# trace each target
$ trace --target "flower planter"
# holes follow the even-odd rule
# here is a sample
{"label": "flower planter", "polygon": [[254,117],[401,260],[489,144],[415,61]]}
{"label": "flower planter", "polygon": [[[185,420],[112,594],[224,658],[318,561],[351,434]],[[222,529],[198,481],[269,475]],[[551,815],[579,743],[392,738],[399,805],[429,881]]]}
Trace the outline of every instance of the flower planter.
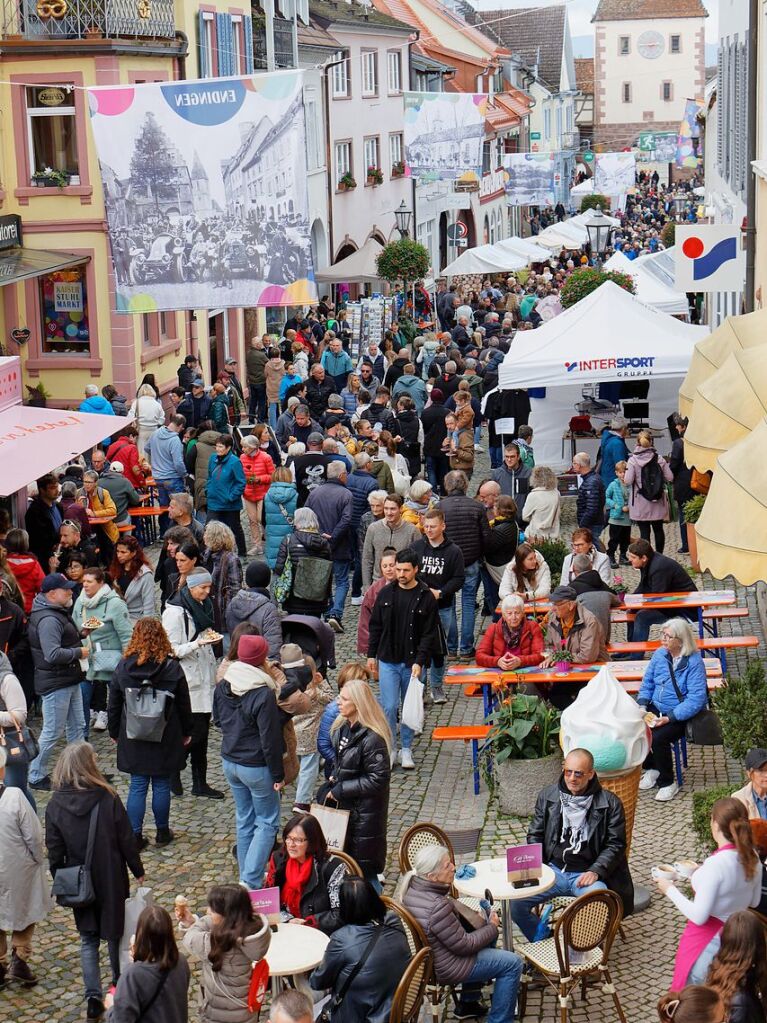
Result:
{"label": "flower planter", "polygon": [[691,562],[691,566],[694,571],[700,571],[697,548],[697,537],[694,523],[686,523],[687,543]]}
{"label": "flower planter", "polygon": [[562,758],[559,752],[546,757],[532,760],[507,760],[500,764],[493,764],[500,811],[505,814],[527,818],[533,814],[537,797],[541,789],[558,781],[561,771]]}
{"label": "flower planter", "polygon": [[339,192],[344,192],[353,190],[357,187],[356,184],[350,184],[339,182],[337,188]]}

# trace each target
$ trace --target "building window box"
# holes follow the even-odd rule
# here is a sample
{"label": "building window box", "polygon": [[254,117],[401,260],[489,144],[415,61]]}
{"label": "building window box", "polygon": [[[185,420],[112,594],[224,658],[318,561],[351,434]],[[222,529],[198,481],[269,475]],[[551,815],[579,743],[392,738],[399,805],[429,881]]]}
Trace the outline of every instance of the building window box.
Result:
{"label": "building window box", "polygon": [[383,183],[384,179],[383,173],[380,167],[370,166],[367,169],[367,185],[374,187]]}
{"label": "building window box", "polygon": [[392,165],[391,172],[391,178],[394,179],[403,177],[405,173],[405,169],[404,164],[401,160]]}
{"label": "building window box", "polygon": [[62,189],[72,183],[72,178],[76,176],[79,185],[79,176],[64,171],[54,170],[50,168],[45,168],[45,170],[37,171],[32,175],[32,186],[39,188],[55,188]]}
{"label": "building window box", "polygon": [[347,173],[340,178],[338,182],[337,188],[339,192],[344,192],[352,190],[357,187],[357,183],[351,174]]}

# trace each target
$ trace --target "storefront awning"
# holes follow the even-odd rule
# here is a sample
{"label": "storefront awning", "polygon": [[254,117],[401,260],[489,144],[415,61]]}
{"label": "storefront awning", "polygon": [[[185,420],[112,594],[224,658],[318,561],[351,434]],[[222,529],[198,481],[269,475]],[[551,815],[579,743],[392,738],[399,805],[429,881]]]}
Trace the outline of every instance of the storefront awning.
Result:
{"label": "storefront awning", "polygon": [[75,412],[18,405],[0,412],[0,496],[9,496],[58,466],[65,464],[78,455],[126,426],[129,421],[124,417]]}
{"label": "storefront awning", "polygon": [[0,287],[61,270],[87,263],[90,257],[80,255],[27,248],[28,247],[16,247],[0,252]]}

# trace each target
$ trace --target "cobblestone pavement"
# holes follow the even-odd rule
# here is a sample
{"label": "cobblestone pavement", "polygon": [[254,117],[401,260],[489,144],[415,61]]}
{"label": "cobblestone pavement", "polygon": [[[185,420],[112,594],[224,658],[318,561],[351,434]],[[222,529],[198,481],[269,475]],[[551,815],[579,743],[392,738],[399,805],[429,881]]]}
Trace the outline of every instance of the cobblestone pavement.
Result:
{"label": "cobblestone pavement", "polygon": [[[648,1023],[656,1018],[654,1004],[670,982],[674,955],[683,921],[670,902],[655,891],[649,873],[653,864],[696,853],[690,822],[693,791],[740,780],[740,769],[718,749],[691,747],[684,787],[673,803],[658,804],[650,793],[640,793],[630,861],[634,881],[654,891],[649,909],[624,923],[625,941],[618,937],[612,952],[612,972],[629,1023]],[[393,773],[388,827],[390,858],[386,873],[386,891],[391,894],[398,879],[396,852],[401,834],[416,821],[433,821],[448,829],[481,828],[478,856],[501,854],[507,845],[524,840],[526,821],[503,816],[483,785],[479,797],[473,794],[470,754],[462,743],[433,744],[428,739],[435,724],[471,724],[481,719],[481,701],[463,698],[460,687],[449,687],[450,702],[443,708],[428,707],[425,730],[413,747],[417,770],[407,773],[398,768]],[[224,803],[186,796],[174,800],[170,819],[177,841],[162,850],[151,845],[143,855],[147,884],[153,888],[155,899],[171,910],[175,894],[185,893],[196,907],[204,907],[204,895],[211,884],[237,881],[236,861],[229,855],[234,836],[234,807],[220,768],[217,736],[213,731],[210,746],[210,782],[227,793]],[[71,912],[57,907],[37,930],[33,963],[41,982],[31,993],[12,988],[0,993],[0,1020],[20,1023],[71,1023],[84,1017],[78,941]],[[575,1000],[572,1023],[599,1023],[616,1020],[612,999],[597,988],[590,989],[587,1002]],[[116,773],[113,745],[104,734],[92,733],[103,770],[115,773],[115,783],[124,801],[127,796],[127,778]],[[357,608],[346,607],[346,633],[337,640],[338,667],[355,656]],[[526,1021],[559,1019],[555,997],[533,991],[529,999]],[[748,605],[751,615],[733,624],[736,631],[761,636],[753,591],[736,586],[739,605]],[[678,528],[668,525],[667,553],[674,552],[679,544]],[[706,575],[698,583],[707,588],[737,585],[731,579],[719,584]],[[730,671],[742,666],[746,655],[742,651],[730,659]],[[283,817],[289,816],[293,793],[289,790],[283,800]],[[482,456],[475,479],[481,480],[487,467],[486,456]],[[637,574],[627,568],[624,579],[632,589]],[[38,802],[42,814],[48,795],[40,792]],[[565,521],[572,524],[572,508],[565,509]],[[149,815],[144,833],[154,836]],[[189,771],[184,774],[185,790],[190,786]],[[101,960],[106,983],[106,952]],[[459,859],[476,859],[476,853]]]}

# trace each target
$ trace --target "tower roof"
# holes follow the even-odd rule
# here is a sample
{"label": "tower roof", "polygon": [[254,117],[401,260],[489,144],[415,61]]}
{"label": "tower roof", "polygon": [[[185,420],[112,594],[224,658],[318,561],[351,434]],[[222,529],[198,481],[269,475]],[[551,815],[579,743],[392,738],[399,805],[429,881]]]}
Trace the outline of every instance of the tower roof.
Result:
{"label": "tower roof", "polygon": [[636,20],[678,18],[690,18],[709,17],[702,0],[600,0],[597,9],[592,19],[592,22],[622,20]]}
{"label": "tower roof", "polygon": [[192,168],[191,171],[191,180],[208,180],[208,176],[196,150],[195,150]]}

